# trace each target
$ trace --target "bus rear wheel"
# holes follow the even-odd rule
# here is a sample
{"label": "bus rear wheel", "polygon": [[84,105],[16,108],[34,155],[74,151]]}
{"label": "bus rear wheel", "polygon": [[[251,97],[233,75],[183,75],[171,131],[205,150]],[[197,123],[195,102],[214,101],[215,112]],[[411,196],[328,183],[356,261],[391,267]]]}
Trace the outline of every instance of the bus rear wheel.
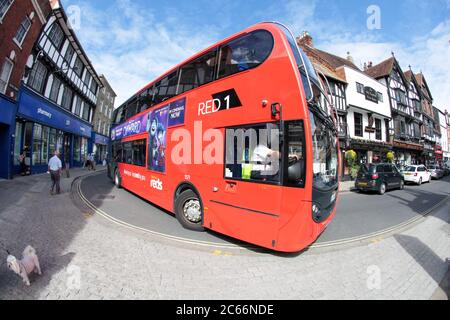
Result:
{"label": "bus rear wheel", "polygon": [[203,210],[201,202],[197,194],[191,190],[186,190],[180,194],[177,198],[175,202],[175,212],[177,219],[184,228],[191,230],[200,232],[204,231],[204,227],[202,226],[203,218]]}

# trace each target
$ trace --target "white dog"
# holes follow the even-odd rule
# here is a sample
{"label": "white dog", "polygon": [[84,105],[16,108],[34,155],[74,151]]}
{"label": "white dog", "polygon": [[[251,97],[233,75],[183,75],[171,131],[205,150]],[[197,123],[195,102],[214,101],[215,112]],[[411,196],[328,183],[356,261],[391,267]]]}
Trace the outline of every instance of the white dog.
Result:
{"label": "white dog", "polygon": [[24,283],[28,286],[30,286],[30,282],[28,277],[33,271],[41,275],[41,270],[38,258],[35,250],[32,246],[27,246],[23,253],[22,260],[17,260],[13,255],[9,255],[7,259],[7,264],[8,268],[14,272],[22,277]]}

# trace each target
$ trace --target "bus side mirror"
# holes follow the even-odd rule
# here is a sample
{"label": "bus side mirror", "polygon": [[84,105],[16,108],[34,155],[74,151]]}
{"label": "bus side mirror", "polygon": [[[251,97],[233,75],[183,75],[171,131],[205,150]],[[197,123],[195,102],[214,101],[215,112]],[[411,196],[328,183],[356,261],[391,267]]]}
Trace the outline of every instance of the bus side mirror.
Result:
{"label": "bus side mirror", "polygon": [[282,106],[280,103],[274,103],[273,105],[272,103],[271,109],[272,117],[274,118],[278,116],[276,115],[280,115],[281,118]]}
{"label": "bus side mirror", "polygon": [[289,166],[288,171],[288,180],[291,182],[298,182],[303,180],[304,174],[304,160],[300,160],[296,162],[293,165]]}

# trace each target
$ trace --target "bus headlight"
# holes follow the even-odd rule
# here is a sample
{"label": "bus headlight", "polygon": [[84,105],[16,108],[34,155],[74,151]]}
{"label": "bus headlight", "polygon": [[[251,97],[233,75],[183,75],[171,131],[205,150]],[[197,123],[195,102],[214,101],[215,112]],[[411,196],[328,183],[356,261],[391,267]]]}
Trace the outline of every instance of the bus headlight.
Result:
{"label": "bus headlight", "polygon": [[320,220],[321,209],[320,208],[317,204],[313,204],[312,207],[312,209],[313,219],[317,221]]}

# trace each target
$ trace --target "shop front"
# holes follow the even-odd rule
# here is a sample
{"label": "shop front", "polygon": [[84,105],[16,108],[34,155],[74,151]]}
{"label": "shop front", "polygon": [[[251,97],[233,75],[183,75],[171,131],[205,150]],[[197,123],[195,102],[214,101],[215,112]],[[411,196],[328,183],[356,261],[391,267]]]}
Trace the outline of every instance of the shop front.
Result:
{"label": "shop front", "polygon": [[11,179],[13,174],[11,169],[12,167],[12,160],[11,149],[13,145],[14,129],[14,120],[17,106],[14,100],[12,100],[1,94],[0,95],[0,179]]}
{"label": "shop front", "polygon": [[436,163],[442,165],[444,160],[443,155],[443,151],[441,146],[439,145],[435,145],[435,155]]}
{"label": "shop front", "polygon": [[102,164],[104,160],[108,159],[107,158],[107,154],[109,141],[109,138],[107,137],[94,132],[93,135],[92,140],[94,143],[93,147],[93,151],[96,163],[98,164]]}
{"label": "shop front", "polygon": [[367,140],[352,139],[350,148],[357,153],[357,163],[362,164],[378,163],[387,161],[387,153],[392,151],[392,145],[387,143],[375,141]]}
{"label": "shop front", "polygon": [[19,98],[19,103],[15,126],[14,159],[14,171],[16,174],[23,173],[23,166],[20,165],[19,158],[22,153],[25,157],[25,166],[31,174],[43,173],[47,171],[47,167],[48,161],[53,155],[56,149],[60,152],[62,161],[64,167],[80,167],[84,165],[88,150],[92,129],[90,124],[65,111],[48,100],[23,86]]}
{"label": "shop front", "polygon": [[412,143],[407,143],[400,141],[395,140],[394,145],[395,163],[398,167],[402,169],[406,166],[411,165],[418,165],[424,163],[424,149],[423,145]]}

